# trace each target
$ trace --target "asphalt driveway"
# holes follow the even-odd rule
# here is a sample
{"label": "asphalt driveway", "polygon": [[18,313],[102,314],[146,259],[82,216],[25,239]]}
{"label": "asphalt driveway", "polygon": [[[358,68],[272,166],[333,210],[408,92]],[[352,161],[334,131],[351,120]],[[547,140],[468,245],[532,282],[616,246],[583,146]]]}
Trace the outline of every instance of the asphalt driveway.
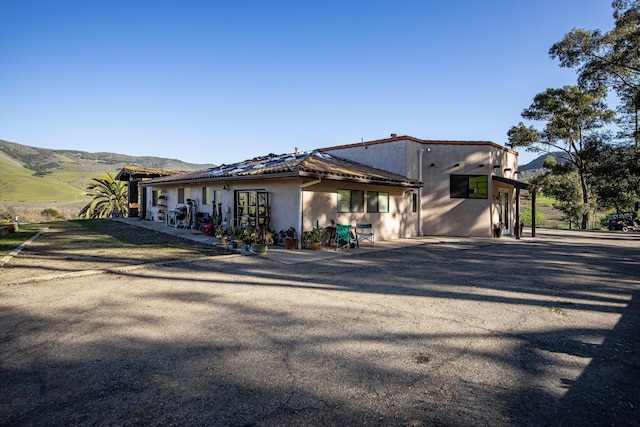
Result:
{"label": "asphalt driveway", "polygon": [[116,271],[10,284],[0,281],[0,425],[411,425],[637,425],[640,416],[640,234],[540,231],[537,238],[434,240],[425,244],[292,264],[254,256],[224,255]]}

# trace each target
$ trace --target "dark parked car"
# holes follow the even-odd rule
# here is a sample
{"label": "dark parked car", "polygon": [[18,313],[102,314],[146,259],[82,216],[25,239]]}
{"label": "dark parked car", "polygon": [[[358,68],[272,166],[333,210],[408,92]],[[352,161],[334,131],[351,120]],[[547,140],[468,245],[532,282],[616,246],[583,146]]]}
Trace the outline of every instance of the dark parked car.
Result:
{"label": "dark parked car", "polygon": [[636,212],[624,212],[609,216],[607,226],[610,231],[621,231],[626,232],[630,230],[640,230],[640,220],[639,220]]}

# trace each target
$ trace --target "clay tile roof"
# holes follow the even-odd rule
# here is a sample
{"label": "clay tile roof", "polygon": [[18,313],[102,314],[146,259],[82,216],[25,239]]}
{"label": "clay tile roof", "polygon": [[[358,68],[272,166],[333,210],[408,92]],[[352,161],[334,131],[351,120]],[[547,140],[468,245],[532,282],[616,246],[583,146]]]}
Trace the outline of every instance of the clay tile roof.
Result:
{"label": "clay tile roof", "polygon": [[130,177],[137,178],[153,178],[165,176],[175,175],[185,173],[184,171],[168,170],[166,169],[137,166],[128,165],[123,167],[121,171],[116,175],[115,180],[121,180],[128,181]]}
{"label": "clay tile roof", "polygon": [[421,186],[419,182],[390,172],[378,169],[359,163],[316,151],[302,153],[277,155],[271,154],[228,165],[224,164],[217,167],[201,171],[157,178],[146,182],[145,185],[160,184],[198,182],[207,182],[234,179],[259,179],[283,177],[310,177],[371,183],[415,187]]}

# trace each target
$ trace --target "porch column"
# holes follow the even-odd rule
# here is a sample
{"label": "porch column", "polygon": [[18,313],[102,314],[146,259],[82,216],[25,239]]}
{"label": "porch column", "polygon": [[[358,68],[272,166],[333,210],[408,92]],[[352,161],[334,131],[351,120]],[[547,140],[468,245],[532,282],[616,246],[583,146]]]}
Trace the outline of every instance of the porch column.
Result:
{"label": "porch column", "polygon": [[515,233],[516,239],[520,239],[520,206],[520,189],[516,187],[515,202],[515,209],[516,213],[515,218]]}
{"label": "porch column", "polygon": [[535,237],[536,233],[536,191],[532,189],[531,193],[532,201],[531,213],[532,211],[532,229],[531,234],[532,232],[532,237]]}

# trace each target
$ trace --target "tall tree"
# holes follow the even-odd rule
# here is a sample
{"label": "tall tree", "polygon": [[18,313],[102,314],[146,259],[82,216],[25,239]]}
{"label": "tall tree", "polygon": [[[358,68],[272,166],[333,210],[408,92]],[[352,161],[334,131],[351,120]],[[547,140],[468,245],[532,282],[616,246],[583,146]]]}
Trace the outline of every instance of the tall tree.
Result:
{"label": "tall tree", "polygon": [[633,146],[625,145],[613,145],[600,138],[595,138],[588,141],[583,154],[585,161],[589,166],[589,174],[594,194],[597,199],[598,206],[605,209],[615,210],[617,214],[624,211],[637,211],[640,200],[640,175],[638,175],[638,153]]}
{"label": "tall tree", "polygon": [[589,208],[582,203],[581,191],[576,169],[569,164],[565,163],[557,163],[554,159],[550,158],[544,161],[545,172],[533,178],[532,183],[543,188],[543,192],[547,195],[553,197],[557,202],[552,206],[562,214],[562,219],[568,222],[571,229],[573,224],[578,225]]}
{"label": "tall tree", "polygon": [[125,183],[120,181],[116,181],[112,175],[108,173],[105,178],[94,178],[92,183],[87,186],[88,195],[93,198],[87,205],[83,207],[79,213],[79,217],[92,219],[108,217],[115,213],[118,214],[125,212],[127,204],[127,187]]}
{"label": "tall tree", "polygon": [[522,121],[517,126],[513,126],[507,133],[510,145],[515,148],[524,147],[531,151],[538,152],[562,151],[565,155],[565,159],[571,167],[575,168],[579,179],[583,205],[581,227],[586,230],[588,224],[589,206],[591,195],[587,164],[582,156],[587,138],[612,120],[614,116],[614,111],[608,109],[603,99],[604,91],[596,90],[590,93],[584,92],[575,86],[565,86],[559,89],[550,88],[534,97],[533,103],[522,112],[522,117],[532,121],[546,122],[544,129],[539,131],[532,126],[527,128]]}
{"label": "tall tree", "polygon": [[621,107],[634,125],[632,134],[635,147],[639,146],[640,136],[635,125],[640,98],[640,0],[616,0],[612,3],[615,26],[611,31],[604,33],[598,30],[573,29],[561,41],[554,44],[549,51],[550,57],[559,59],[561,67],[576,68],[579,74],[578,83],[584,91],[613,89],[622,101]]}

